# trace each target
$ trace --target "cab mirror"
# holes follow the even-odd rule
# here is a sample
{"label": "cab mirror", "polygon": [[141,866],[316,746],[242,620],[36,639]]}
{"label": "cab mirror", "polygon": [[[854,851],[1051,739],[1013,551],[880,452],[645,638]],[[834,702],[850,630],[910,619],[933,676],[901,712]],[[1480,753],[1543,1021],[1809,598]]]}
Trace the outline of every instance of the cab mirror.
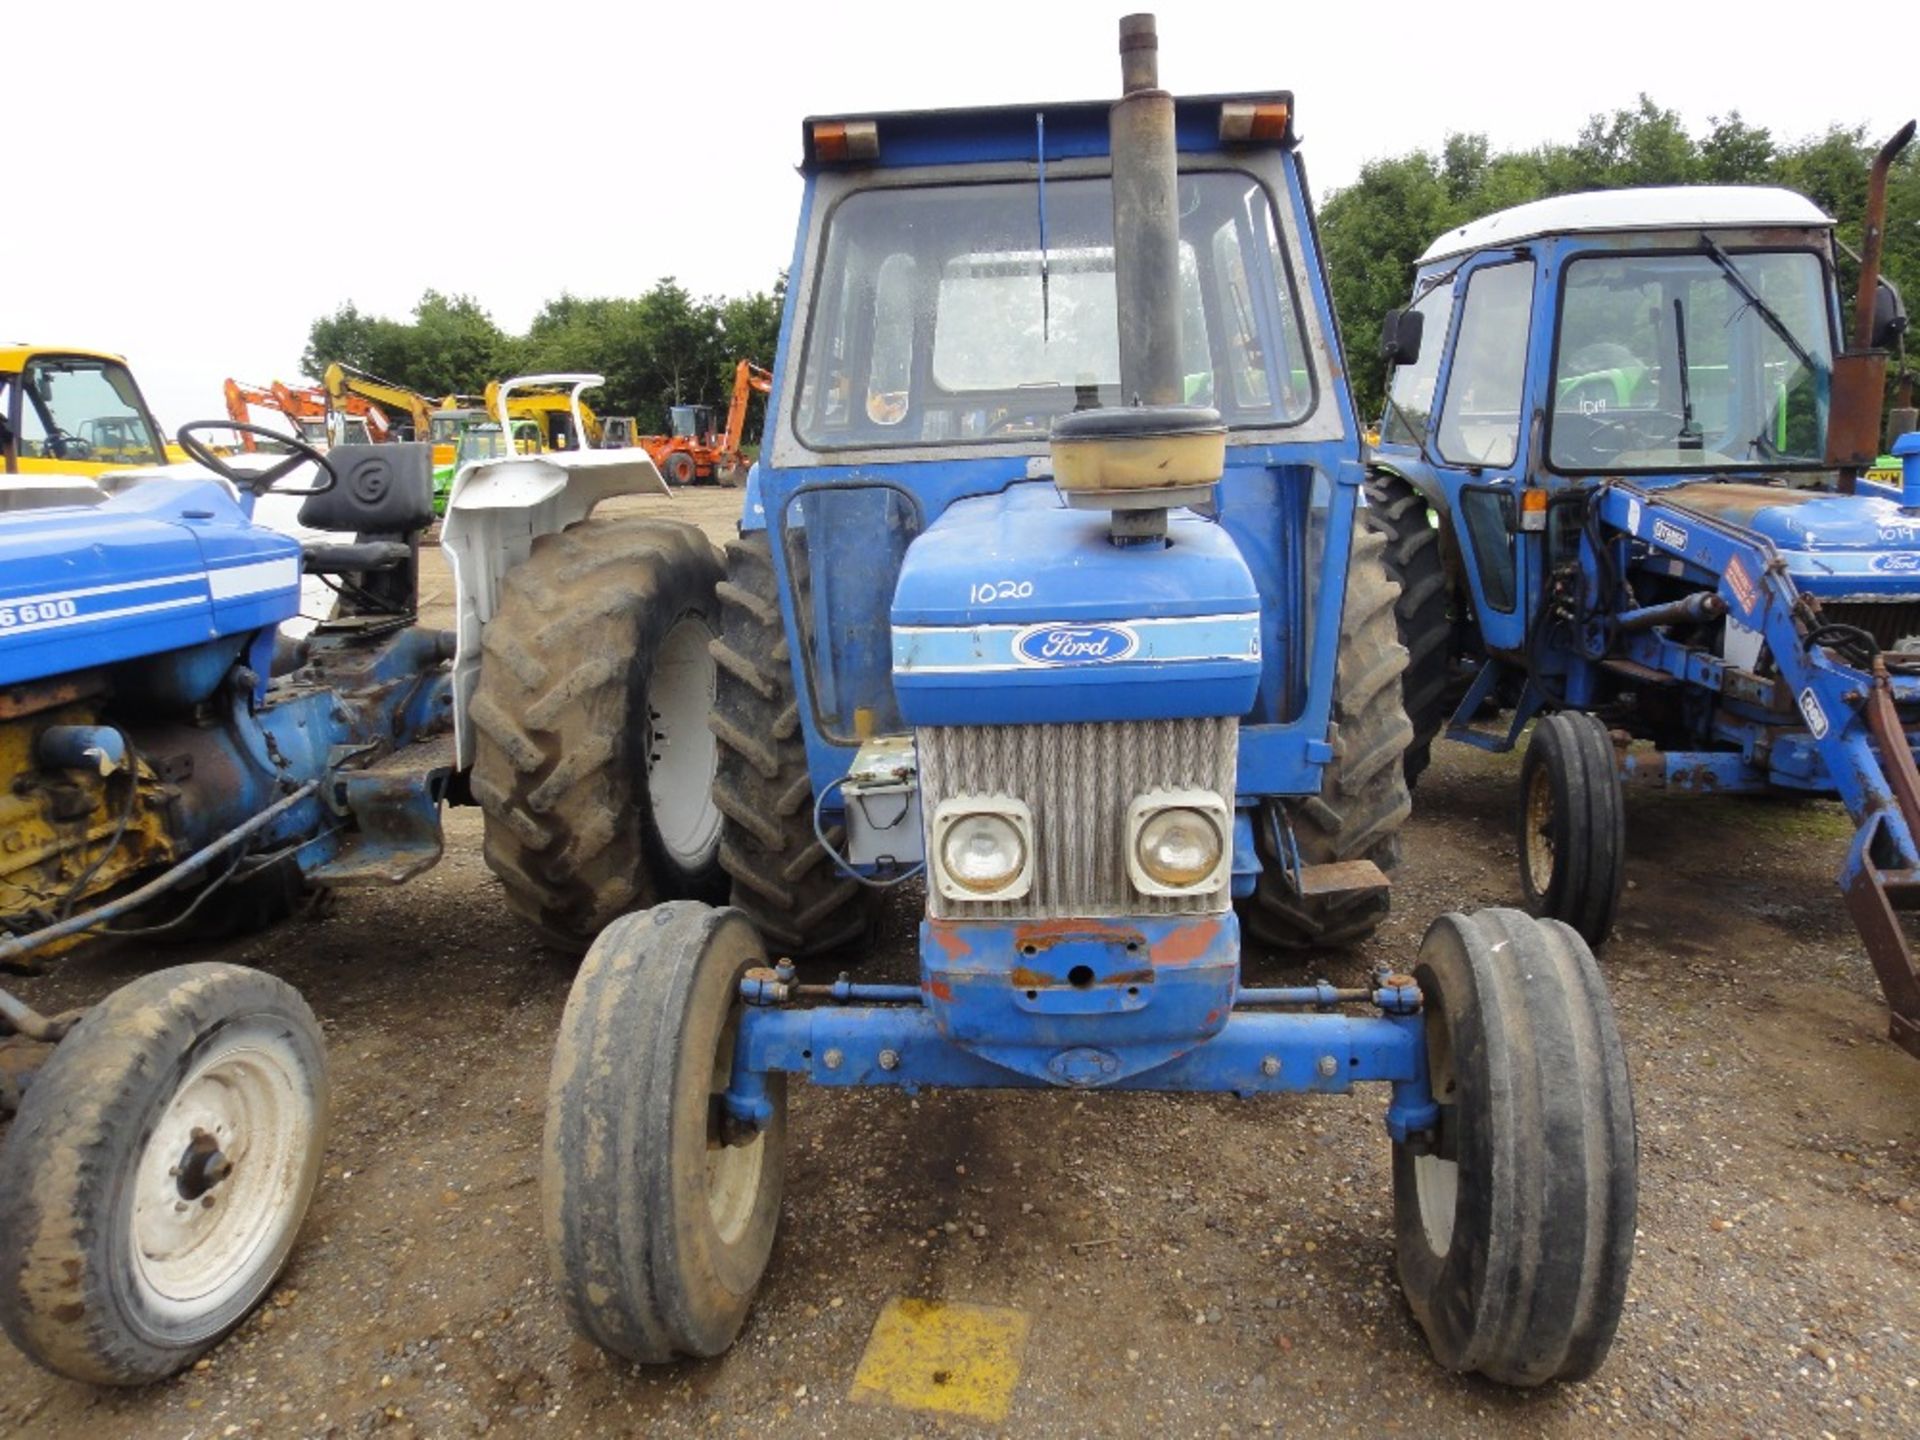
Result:
{"label": "cab mirror", "polygon": [[1908,327],[1908,318],[1903,301],[1896,287],[1883,276],[1878,283],[1875,299],[1870,348],[1884,350],[1894,348]]}
{"label": "cab mirror", "polygon": [[1379,355],[1392,367],[1414,364],[1419,358],[1425,318],[1420,311],[1409,309],[1398,309],[1387,312],[1383,322]]}

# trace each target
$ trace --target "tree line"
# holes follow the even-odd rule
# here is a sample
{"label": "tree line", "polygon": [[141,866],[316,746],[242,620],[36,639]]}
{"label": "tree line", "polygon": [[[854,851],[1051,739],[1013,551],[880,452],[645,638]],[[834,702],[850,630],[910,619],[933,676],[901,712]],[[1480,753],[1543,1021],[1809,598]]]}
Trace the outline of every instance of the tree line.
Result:
{"label": "tree line", "polygon": [[489,381],[526,373],[593,372],[606,376],[605,387],[588,398],[600,414],[635,416],[644,433],[665,433],[668,406],[685,403],[726,404],[739,358],[770,365],[777,339],[785,283],[782,275],[768,291],[727,298],[698,298],[669,276],[637,297],[578,297],[566,294],[546,302],[523,336],[506,333],[476,298],[427,290],[407,321],[367,314],[350,302],[313,322],[300,364],[305,374],[318,377],[335,360],[432,397],[480,393]]}
{"label": "tree line", "polygon": [[[1441,145],[1367,163],[1356,182],[1331,194],[1320,208],[1319,224],[1360,413],[1379,414],[1384,374],[1374,352],[1380,317],[1408,298],[1415,259],[1437,235],[1482,215],[1531,200],[1582,190],[1699,183],[1780,185],[1807,196],[1838,220],[1841,243],[1858,251],[1869,163],[1882,138],[1856,126],[1790,142],[1732,112],[1694,135],[1679,116],[1642,94],[1635,105],[1592,116],[1573,141],[1496,153],[1485,135],[1453,132]],[[695,297],[670,276],[635,298],[562,296],[546,303],[523,336],[505,333],[475,298],[427,291],[407,321],[368,315],[350,303],[313,322],[301,366],[312,376],[337,359],[430,395],[479,392],[488,380],[537,371],[592,370],[608,377],[595,405],[604,414],[634,414],[645,431],[664,430],[668,405],[726,402],[737,360],[772,363],[785,287],[784,274],[768,290],[735,297]],[[1911,150],[1895,168],[1890,185],[1884,271],[1904,293],[1920,293],[1920,168]],[[1850,295],[1855,267],[1843,252],[1841,282]]]}

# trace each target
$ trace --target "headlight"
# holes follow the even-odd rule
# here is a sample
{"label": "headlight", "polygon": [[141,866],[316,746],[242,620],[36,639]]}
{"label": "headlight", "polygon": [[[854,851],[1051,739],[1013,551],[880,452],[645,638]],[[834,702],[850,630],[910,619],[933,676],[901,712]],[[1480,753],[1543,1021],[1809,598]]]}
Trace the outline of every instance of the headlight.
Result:
{"label": "headlight", "polygon": [[1026,804],[1008,797],[961,797],[942,803],[934,818],[936,881],[946,897],[965,900],[1018,898],[1027,892],[1031,878],[1031,815]]}
{"label": "headlight", "polygon": [[1136,888],[1146,894],[1187,894],[1218,890],[1226,879],[1228,812],[1223,799],[1210,793],[1160,791],[1137,797],[1130,807],[1129,828],[1131,839],[1129,866]]}

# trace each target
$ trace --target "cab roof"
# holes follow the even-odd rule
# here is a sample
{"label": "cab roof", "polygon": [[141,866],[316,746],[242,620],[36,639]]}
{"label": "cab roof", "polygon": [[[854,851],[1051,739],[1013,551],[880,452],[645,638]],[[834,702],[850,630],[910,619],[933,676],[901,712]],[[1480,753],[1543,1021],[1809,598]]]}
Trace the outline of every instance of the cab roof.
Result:
{"label": "cab roof", "polygon": [[[803,172],[829,167],[816,146],[816,125],[874,123],[880,152],[873,164],[883,168],[1035,159],[1036,117],[1044,116],[1048,161],[1109,154],[1109,116],[1115,99],[1096,100],[874,113],[817,115],[803,120]],[[1286,106],[1286,121],[1280,143],[1290,149],[1295,144],[1293,92],[1271,91],[1241,94],[1176,97],[1176,145],[1181,151],[1216,151],[1224,148],[1220,135],[1220,111],[1225,103]]]}
{"label": "cab roof", "polygon": [[1835,222],[1807,198],[1785,188],[1749,186],[1678,186],[1584,192],[1547,198],[1497,212],[1440,235],[1420,257],[1419,264],[1550,235],[1692,228],[1831,227]]}
{"label": "cab roof", "polygon": [[0,345],[0,372],[14,373],[22,369],[27,362],[36,357],[53,356],[103,360],[124,364],[124,356],[81,346],[44,345],[16,342],[11,344]]}

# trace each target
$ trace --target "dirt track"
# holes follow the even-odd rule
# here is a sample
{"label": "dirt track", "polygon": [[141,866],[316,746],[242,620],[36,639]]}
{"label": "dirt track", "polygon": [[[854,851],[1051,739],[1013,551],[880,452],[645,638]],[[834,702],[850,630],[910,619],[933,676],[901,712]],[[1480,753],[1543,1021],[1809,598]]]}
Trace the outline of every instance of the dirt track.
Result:
{"label": "dirt track", "polygon": [[[1834,806],[1633,799],[1628,820],[1635,848],[1622,932],[1603,957],[1634,1068],[1642,1144],[1641,1236],[1626,1317],[1610,1362],[1593,1382],[1522,1397],[1434,1369],[1394,1287],[1383,1092],[1322,1101],[796,1092],[783,1235],[761,1300],[737,1349],[720,1361],[640,1374],[570,1339],[547,1281],[535,1179],[546,1064],[571,970],[514,922],[481,861],[475,812],[450,815],[447,860],[411,888],[342,895],[322,914],[249,942],[162,957],[235,959],[275,971],[303,989],[326,1025],[336,1081],[327,1179],[277,1296],[198,1370],[147,1392],[104,1394],[48,1378],[0,1346],[0,1436],[179,1437],[346,1435],[757,1435],[985,1433],[973,1423],[853,1403],[850,1380],[882,1303],[896,1295],[986,1302],[1025,1310],[1032,1326],[1004,1434],[1483,1433],[1610,1434],[1673,1427],[1704,1434],[1920,1434],[1920,1066],[1885,1044],[1878,993],[1834,887],[1845,824]],[[1411,952],[1435,912],[1514,901],[1508,815],[1513,763],[1445,746],[1421,789],[1390,925],[1367,953],[1314,966],[1338,979]],[[20,991],[44,1010],[97,997],[153,959],[125,952],[83,958]],[[917,897],[899,898],[867,976],[910,979]],[[738,497],[712,494],[679,505],[722,535]]]}

